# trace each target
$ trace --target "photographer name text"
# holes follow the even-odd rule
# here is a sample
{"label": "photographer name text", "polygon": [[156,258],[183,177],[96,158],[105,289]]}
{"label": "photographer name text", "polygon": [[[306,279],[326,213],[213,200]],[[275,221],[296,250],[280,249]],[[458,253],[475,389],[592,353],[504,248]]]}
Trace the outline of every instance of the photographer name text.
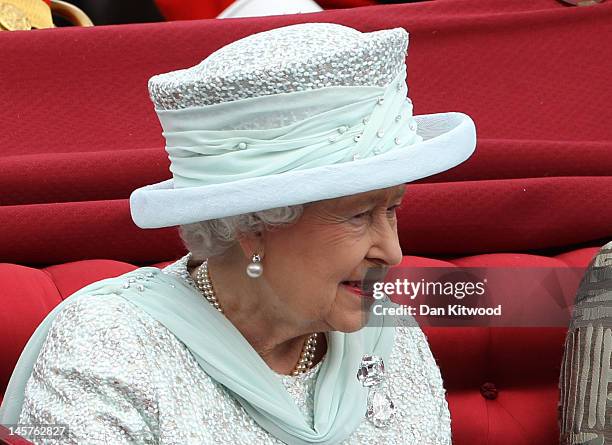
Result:
{"label": "photographer name text", "polygon": [[502,304],[492,307],[472,307],[459,304],[450,304],[444,307],[432,306],[422,304],[417,307],[415,306],[400,305],[392,307],[387,307],[380,305],[374,305],[372,308],[374,315],[405,316],[413,316],[417,315],[434,316],[501,316],[502,312]]}

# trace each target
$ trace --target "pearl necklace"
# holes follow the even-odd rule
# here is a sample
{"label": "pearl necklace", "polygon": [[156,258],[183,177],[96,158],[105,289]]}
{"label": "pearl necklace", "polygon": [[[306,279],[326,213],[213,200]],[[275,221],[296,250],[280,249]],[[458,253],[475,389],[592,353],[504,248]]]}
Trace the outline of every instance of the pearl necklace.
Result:
{"label": "pearl necklace", "polygon": [[[197,268],[196,279],[196,284],[198,288],[203,294],[207,301],[211,303],[219,312],[223,313],[223,309],[220,305],[213,287],[208,271],[207,259]],[[313,366],[313,360],[315,353],[318,333],[311,333],[308,337],[303,346],[300,358],[296,365],[292,371],[291,375],[296,376],[305,372]]]}

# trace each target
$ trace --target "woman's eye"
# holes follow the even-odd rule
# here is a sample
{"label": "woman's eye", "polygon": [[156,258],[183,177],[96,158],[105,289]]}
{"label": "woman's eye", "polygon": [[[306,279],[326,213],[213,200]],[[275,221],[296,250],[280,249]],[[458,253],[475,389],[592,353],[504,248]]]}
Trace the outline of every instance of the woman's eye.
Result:
{"label": "woman's eye", "polygon": [[394,206],[387,208],[387,213],[388,217],[393,218],[397,217],[396,216],[396,212],[399,207],[399,205],[394,205]]}
{"label": "woman's eye", "polygon": [[362,219],[368,216],[369,214],[369,212],[363,212],[352,216],[353,219]]}

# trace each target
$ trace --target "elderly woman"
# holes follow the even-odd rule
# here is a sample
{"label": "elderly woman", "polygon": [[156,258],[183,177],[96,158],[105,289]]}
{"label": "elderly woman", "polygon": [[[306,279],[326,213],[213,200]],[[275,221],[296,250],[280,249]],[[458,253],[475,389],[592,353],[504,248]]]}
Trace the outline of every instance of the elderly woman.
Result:
{"label": "elderly woman", "polygon": [[283,27],[242,39],[220,49],[194,67],[151,77],[148,88],[163,128],[173,179],[138,189],[131,196],[132,218],[142,228],[178,226],[189,253],[163,270],[147,267],[88,285],[65,300],[48,315],[27,344],[9,384],[0,418],[3,423],[66,425],[59,443],[254,444],[332,444],[345,443],[450,444],[450,418],[441,376],[421,329],[395,325],[387,318],[374,320],[371,309],[377,302],[366,283],[383,279],[388,268],[400,263],[402,254],[398,240],[396,214],[407,182],[446,170],[465,160],[475,149],[475,128],[470,118],[461,112],[413,116],[405,82],[408,33],[401,28],[364,33],[336,24],[314,23]]}

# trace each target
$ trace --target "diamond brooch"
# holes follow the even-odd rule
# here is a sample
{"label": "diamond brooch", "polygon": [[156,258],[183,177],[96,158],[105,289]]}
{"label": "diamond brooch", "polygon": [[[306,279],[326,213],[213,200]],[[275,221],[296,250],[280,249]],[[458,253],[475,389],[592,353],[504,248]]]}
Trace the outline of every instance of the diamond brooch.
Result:
{"label": "diamond brooch", "polygon": [[369,420],[378,428],[383,428],[389,426],[389,425],[395,416],[396,412],[394,404],[388,394],[376,389],[371,389],[368,398],[368,405],[366,415]]}
{"label": "diamond brooch", "polygon": [[392,422],[396,415],[396,409],[394,404],[387,392],[383,389],[382,384],[385,378],[385,369],[383,360],[381,357],[373,355],[364,355],[357,373],[357,378],[364,388],[369,388],[367,403],[366,417],[378,428],[383,428],[388,426]]}
{"label": "diamond brooch", "polygon": [[381,357],[376,356],[364,355],[361,362],[360,367],[357,373],[357,378],[364,387],[368,387],[376,386],[382,383],[385,371],[384,363]]}

